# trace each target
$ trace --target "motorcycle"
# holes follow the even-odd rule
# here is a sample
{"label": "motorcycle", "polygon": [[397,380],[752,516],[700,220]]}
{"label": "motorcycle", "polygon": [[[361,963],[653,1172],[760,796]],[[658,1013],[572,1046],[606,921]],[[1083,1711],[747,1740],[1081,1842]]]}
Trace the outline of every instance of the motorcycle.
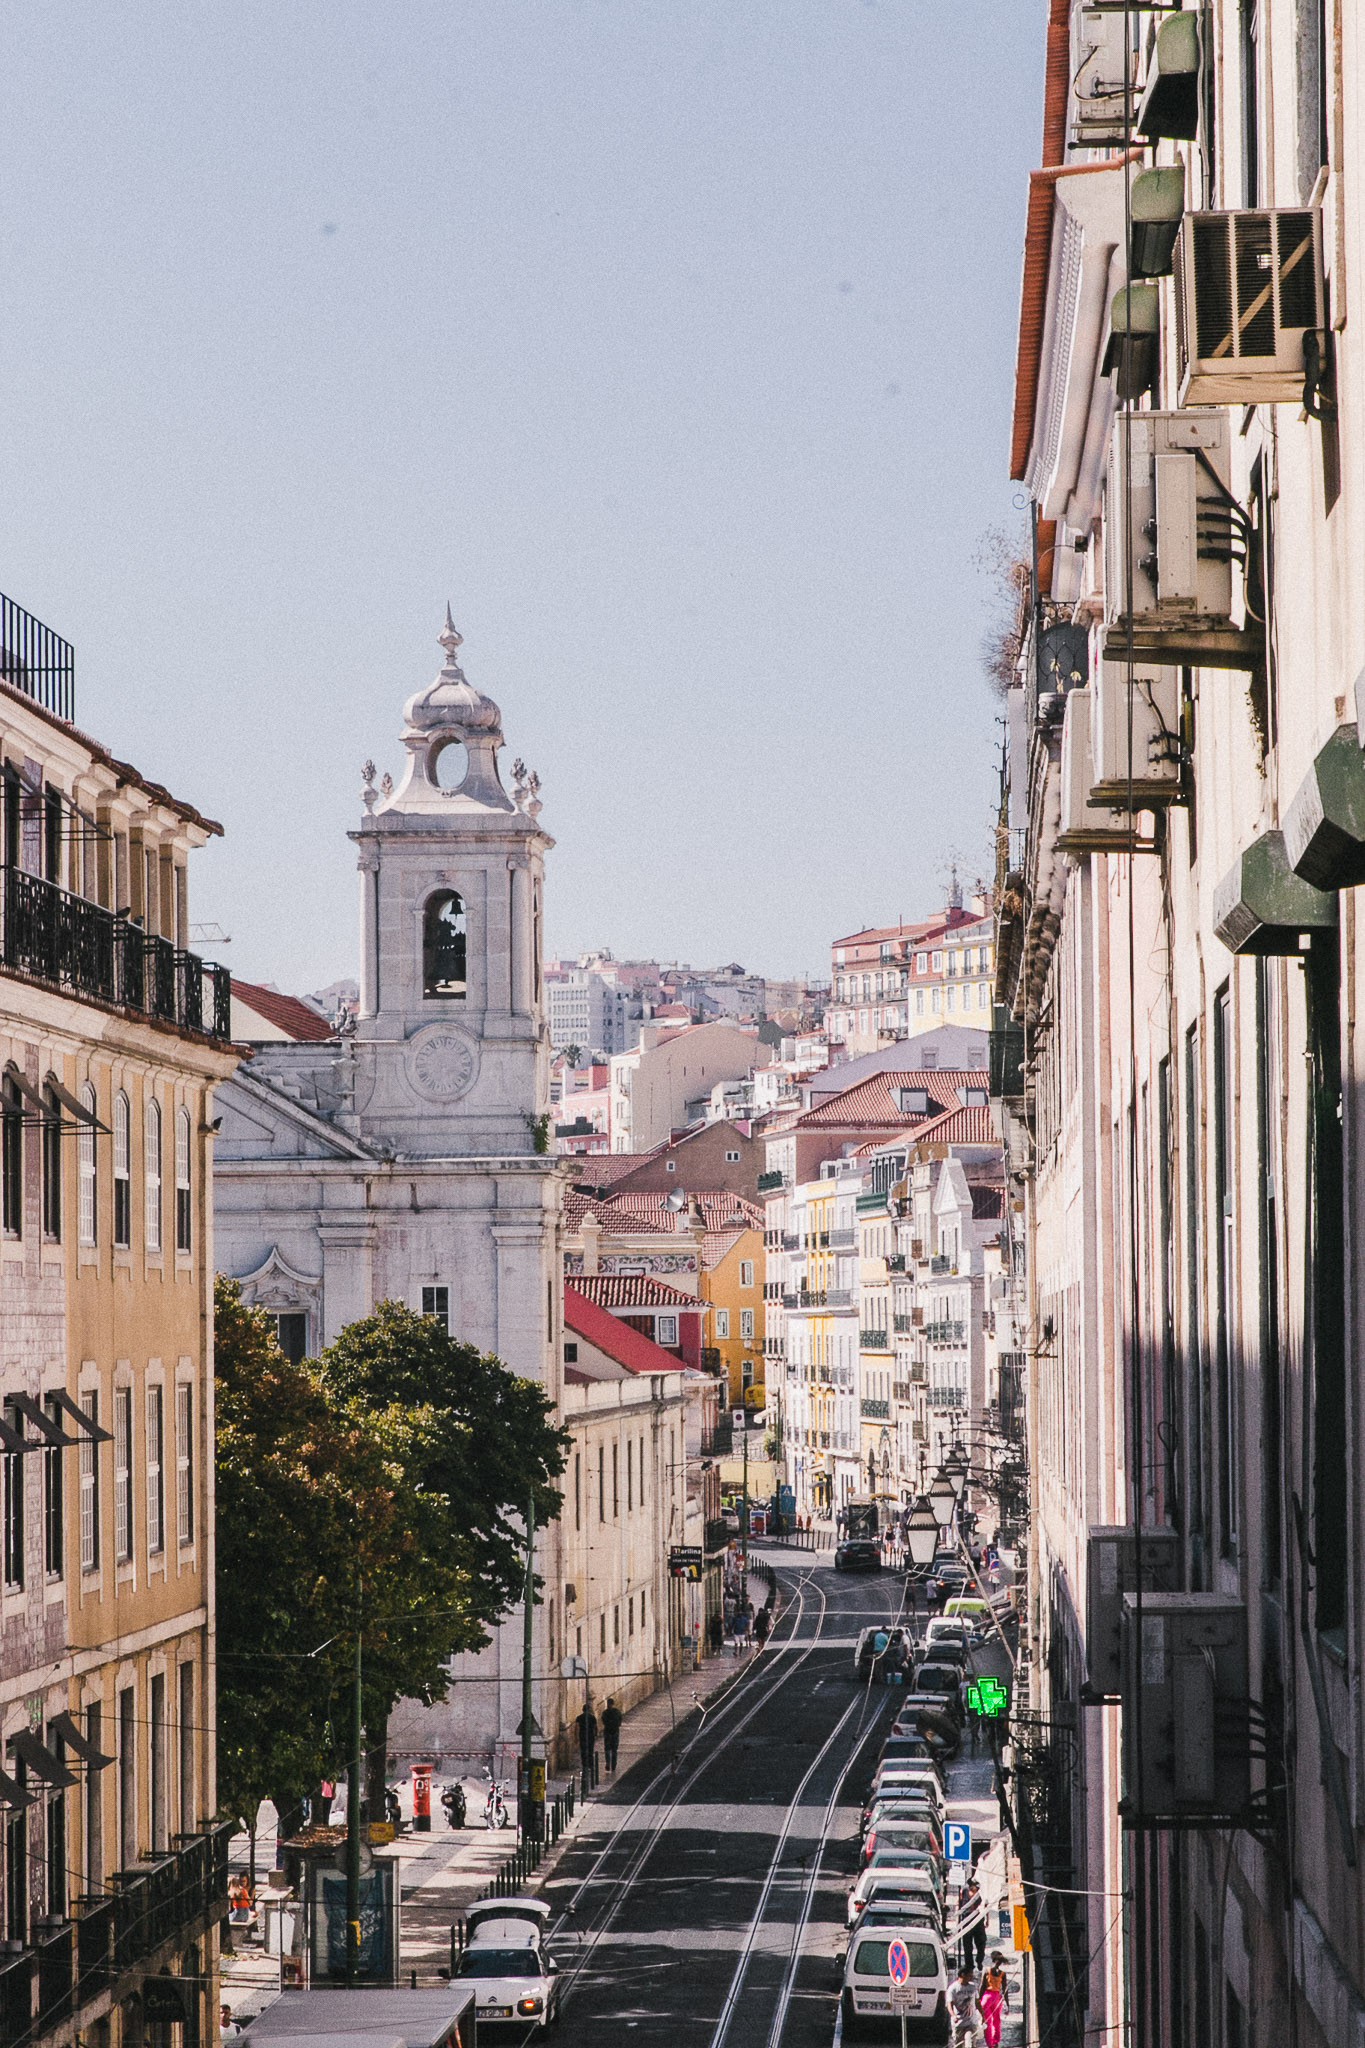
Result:
{"label": "motorcycle", "polygon": [[443,1789],[440,1797],[442,1806],[446,1814],[449,1827],[453,1829],[463,1828],[466,1820],[467,1802],[463,1786],[458,1780]]}
{"label": "motorcycle", "polygon": [[484,1808],[484,1824],[489,1830],[505,1828],[509,1825],[509,1817],[505,1799],[505,1790],[502,1783],[492,1778],[491,1772],[486,1770],[484,1775],[490,1780]]}

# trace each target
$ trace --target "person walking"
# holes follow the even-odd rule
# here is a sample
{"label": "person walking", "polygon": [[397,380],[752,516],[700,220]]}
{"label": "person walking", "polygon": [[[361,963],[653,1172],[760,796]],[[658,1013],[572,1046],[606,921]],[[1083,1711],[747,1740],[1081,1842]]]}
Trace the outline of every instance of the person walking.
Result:
{"label": "person walking", "polygon": [[965,2048],[965,2044],[974,2043],[978,2036],[977,2020],[980,2014],[972,1973],[965,1964],[948,1990],[948,2003],[952,2026],[951,2040],[954,2048]]}
{"label": "person walking", "polygon": [[961,1894],[958,1917],[960,1925],[974,1919],[976,1924],[966,1928],[962,1937],[961,1954],[963,1969],[967,1971],[980,1970],[984,1962],[986,1937],[984,1903],[977,1880],[973,1874],[969,1879]]}
{"label": "person walking", "polygon": [[611,1774],[616,1771],[622,1714],[613,1697],[608,1695],[602,1718],[602,1731],[605,1769]]}
{"label": "person walking", "polygon": [[979,1997],[986,2048],[999,2048],[1003,2013],[1008,2010],[1008,1982],[1002,1953],[998,1950],[992,1952],[990,1967],[983,1973]]}
{"label": "person walking", "polygon": [[760,1649],[767,1640],[770,1624],[770,1607],[765,1604],[758,1612],[755,1618],[754,1631]]}
{"label": "person walking", "polygon": [[578,1740],[585,1793],[589,1788],[594,1772],[598,1724],[589,1702],[586,1702],[575,1723]]}

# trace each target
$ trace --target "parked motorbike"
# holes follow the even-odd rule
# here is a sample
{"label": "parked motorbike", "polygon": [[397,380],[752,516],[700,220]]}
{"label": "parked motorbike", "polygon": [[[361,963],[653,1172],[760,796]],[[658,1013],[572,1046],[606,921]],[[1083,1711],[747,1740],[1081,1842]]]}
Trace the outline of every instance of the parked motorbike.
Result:
{"label": "parked motorbike", "polygon": [[443,1789],[440,1798],[450,1829],[463,1828],[466,1822],[467,1802],[463,1786],[458,1780]]}
{"label": "parked motorbike", "polygon": [[502,1829],[510,1824],[503,1783],[492,1778],[491,1772],[486,1770],[484,1775],[490,1780],[484,1808],[484,1824],[489,1829]]}

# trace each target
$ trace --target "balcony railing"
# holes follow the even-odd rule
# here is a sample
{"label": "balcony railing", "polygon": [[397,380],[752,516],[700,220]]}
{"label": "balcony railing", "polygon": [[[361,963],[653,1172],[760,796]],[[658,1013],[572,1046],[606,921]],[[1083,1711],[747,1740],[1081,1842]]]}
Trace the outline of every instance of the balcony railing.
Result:
{"label": "balcony railing", "polygon": [[770,1171],[759,1174],[757,1182],[757,1191],[761,1194],[773,1193],[781,1190],[785,1184],[785,1175],[780,1171]]}
{"label": "balcony railing", "polygon": [[852,1227],[843,1227],[836,1229],[832,1229],[828,1234],[828,1242],[831,1249],[849,1249],[857,1244],[857,1231]]}
{"label": "balcony railing", "polygon": [[963,1390],[955,1386],[930,1385],[928,1392],[928,1401],[930,1406],[937,1409],[965,1409],[967,1405],[967,1397]]}
{"label": "balcony railing", "polygon": [[723,1516],[706,1521],[704,1532],[704,1548],[709,1555],[724,1551],[728,1546],[732,1533]]}
{"label": "balcony railing", "polygon": [[893,1316],[893,1326],[895,1331],[900,1334],[905,1334],[912,1330],[915,1326],[912,1321],[912,1315],[908,1312],[895,1312]]}
{"label": "balcony railing", "polygon": [[67,721],[74,720],[74,647],[9,598],[0,594],[0,677],[46,710]]}
{"label": "balcony railing", "polygon": [[223,1040],[231,1036],[230,973],[225,967],[206,963],[188,951],[43,878],[12,866],[3,869],[0,964],[76,994],[135,1010],[174,1025]]}
{"label": "balcony railing", "polygon": [[865,1419],[876,1420],[890,1420],[890,1403],[885,1400],[863,1398],[860,1404],[860,1412]]}
{"label": "balcony railing", "polygon": [[853,1290],[845,1288],[826,1289],[826,1305],[831,1308],[852,1306],[853,1301]]}
{"label": "balcony railing", "polygon": [[888,1349],[888,1337],[886,1328],[860,1329],[859,1338],[860,1350],[884,1351]]}
{"label": "balcony railing", "polygon": [[789,1232],[781,1234],[781,1248],[786,1251],[792,1251],[801,1249],[801,1237],[799,1233]]}
{"label": "balcony railing", "polygon": [[958,1320],[941,1320],[924,1324],[924,1335],[929,1343],[941,1345],[960,1344],[965,1341],[965,1322]]}
{"label": "balcony railing", "polygon": [[888,1273],[904,1273],[906,1269],[906,1256],[903,1252],[888,1254],[885,1261]]}

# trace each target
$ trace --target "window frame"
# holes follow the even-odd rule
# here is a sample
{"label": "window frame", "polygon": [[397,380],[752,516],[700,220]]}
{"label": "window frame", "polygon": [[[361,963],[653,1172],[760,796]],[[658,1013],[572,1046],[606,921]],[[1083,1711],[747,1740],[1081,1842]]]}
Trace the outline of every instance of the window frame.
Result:
{"label": "window frame", "polygon": [[182,1104],[176,1111],[174,1123],[175,1220],[175,1251],[189,1255],[193,1247],[192,1178],[192,1136],[189,1109]]}
{"label": "window frame", "polygon": [[115,1387],[113,1404],[114,1444],[114,1547],[116,1564],[132,1563],[135,1545],[133,1395],[132,1385]]}
{"label": "window frame", "polygon": [[[78,1203],[78,1243],[83,1246],[94,1246],[98,1240],[98,1206],[96,1140],[95,1124],[83,1122],[77,1134]],[[84,1108],[93,1119],[97,1114],[97,1096],[93,1084],[88,1079],[81,1087],[79,1100]]]}
{"label": "window frame", "polygon": [[23,1235],[24,1188],[23,1160],[24,1156],[22,1107],[17,1085],[7,1070],[0,1084],[0,1180],[3,1184],[3,1194],[0,1198],[0,1228],[6,1238],[21,1240]]}
{"label": "window frame", "polygon": [[[98,1441],[88,1433],[83,1432],[78,1453],[78,1535],[80,1566],[82,1573],[93,1573],[99,1569],[100,1555],[99,1486]],[[99,1390],[91,1388],[81,1399],[80,1406],[94,1429],[99,1427]]]}
{"label": "window frame", "polygon": [[119,1089],[114,1096],[112,1124],[113,1222],[113,1245],[119,1249],[129,1249],[131,1245],[131,1102],[126,1090]]}
{"label": "window frame", "polygon": [[183,1550],[192,1547],[195,1541],[194,1486],[194,1389],[192,1381],[178,1380],[175,1384],[176,1516],[177,1547]]}
{"label": "window frame", "polygon": [[45,1111],[41,1126],[41,1235],[44,1243],[61,1244],[63,1235],[63,1179],[61,1106],[49,1078],[43,1092]]}
{"label": "window frame", "polygon": [[149,1093],[144,1102],[144,1246],[147,1253],[162,1251],[163,1139],[163,1125],[161,1107],[154,1095]]}
{"label": "window frame", "polygon": [[146,1387],[144,1397],[146,1504],[147,1520],[146,1535],[148,1557],[164,1555],[165,1548],[165,1497],[164,1474],[165,1438],[164,1387],[158,1383]]}

